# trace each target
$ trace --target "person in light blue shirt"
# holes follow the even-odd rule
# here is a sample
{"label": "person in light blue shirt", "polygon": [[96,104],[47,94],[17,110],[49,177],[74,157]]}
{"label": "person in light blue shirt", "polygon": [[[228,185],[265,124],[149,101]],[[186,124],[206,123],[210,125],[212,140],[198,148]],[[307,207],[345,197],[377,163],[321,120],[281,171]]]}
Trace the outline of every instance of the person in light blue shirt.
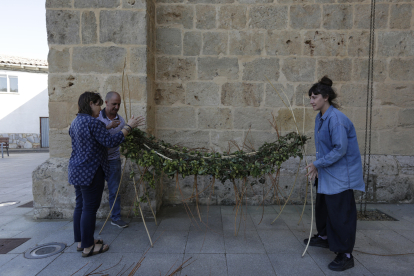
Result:
{"label": "person in light blue shirt", "polygon": [[[316,150],[316,161],[306,167],[309,177],[314,180],[317,191],[315,210],[316,225],[318,233],[310,240],[309,245],[328,248],[337,254],[336,258],[327,266],[330,270],[341,271],[354,267],[352,252],[355,243],[357,214],[353,190],[365,191],[365,184],[363,180],[362,163],[355,128],[352,122],[342,112],[338,110],[338,106],[335,102],[336,94],[332,87],[332,81],[325,76],[309,90],[310,103],[315,111],[320,111],[316,117],[314,135]],[[303,241],[308,244],[308,238]]]}

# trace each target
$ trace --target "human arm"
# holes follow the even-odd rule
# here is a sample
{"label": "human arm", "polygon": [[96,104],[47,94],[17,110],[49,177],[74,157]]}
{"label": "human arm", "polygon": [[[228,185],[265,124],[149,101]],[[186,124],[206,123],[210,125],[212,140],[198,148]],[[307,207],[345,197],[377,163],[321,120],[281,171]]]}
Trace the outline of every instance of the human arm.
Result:
{"label": "human arm", "polygon": [[114,128],[116,128],[121,123],[120,120],[115,120],[111,121],[107,126],[106,124],[106,129],[108,130]]}
{"label": "human arm", "polygon": [[305,169],[306,169],[308,173],[307,172],[306,176],[309,176],[310,180],[312,180],[318,177],[318,171],[314,164],[312,163],[305,167]]}
{"label": "human arm", "polygon": [[144,124],[145,119],[143,116],[139,116],[136,118],[135,119],[133,115],[128,121],[128,123],[123,127],[122,132],[124,135],[124,137],[126,137],[132,129],[142,125]]}
{"label": "human arm", "polygon": [[347,131],[344,125],[338,122],[330,131],[330,135],[331,143],[333,146],[332,150],[322,157],[317,159],[313,164],[316,168],[322,168],[330,166],[336,162],[345,155],[347,150],[348,144],[348,140]]}

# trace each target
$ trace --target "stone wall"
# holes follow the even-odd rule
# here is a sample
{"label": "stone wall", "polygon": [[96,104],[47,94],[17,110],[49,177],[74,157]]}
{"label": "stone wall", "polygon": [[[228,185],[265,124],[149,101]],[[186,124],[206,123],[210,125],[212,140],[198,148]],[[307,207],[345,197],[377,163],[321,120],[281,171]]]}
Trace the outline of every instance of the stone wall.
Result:
{"label": "stone wall", "polygon": [[40,140],[40,134],[36,133],[0,133],[0,137],[9,137],[9,148],[12,149],[18,149],[22,148],[26,149],[35,148],[39,148],[41,147]]}
{"label": "stone wall", "polygon": [[[230,139],[241,144],[246,136],[257,149],[263,142],[276,139],[276,135],[268,121],[274,115],[282,134],[294,130],[294,122],[290,113],[268,82],[267,78],[293,107],[299,128],[312,138],[315,113],[309,106],[307,91],[313,83],[326,74],[333,79],[342,110],[356,125],[361,151],[364,145],[370,2],[366,0],[312,0],[306,1],[276,0],[46,0],[49,53],[50,164],[67,160],[71,150],[67,128],[76,115],[76,101],[83,91],[97,91],[104,94],[110,90],[122,91],[121,83],[123,69],[128,76],[131,94],[125,95],[124,100],[131,103],[133,114],[147,116],[146,130],[171,143],[180,143],[189,147],[204,147],[222,151],[228,149]],[[376,20],[372,146],[373,162],[371,199],[376,202],[411,202],[414,179],[410,171],[410,161],[414,153],[414,109],[413,102],[414,26],[413,5],[410,0],[392,1],[377,1]],[[229,183],[216,188],[215,198],[203,195],[200,202],[218,204],[232,204],[235,198]],[[180,199],[174,191],[175,184],[166,179],[157,192],[157,203],[179,203]],[[299,160],[290,160],[283,168],[279,185],[288,191],[292,186]],[[304,200],[304,179],[302,170],[292,198],[298,203]],[[258,184],[247,199],[250,204],[259,204],[264,188]],[[185,196],[192,193],[192,179],[181,180]],[[311,155],[315,152],[312,140],[307,147],[307,154]],[[199,179],[200,186],[209,184],[209,178]],[[40,176],[35,185],[43,185]],[[59,186],[69,185],[61,179]],[[396,170],[388,172],[391,163]]]}

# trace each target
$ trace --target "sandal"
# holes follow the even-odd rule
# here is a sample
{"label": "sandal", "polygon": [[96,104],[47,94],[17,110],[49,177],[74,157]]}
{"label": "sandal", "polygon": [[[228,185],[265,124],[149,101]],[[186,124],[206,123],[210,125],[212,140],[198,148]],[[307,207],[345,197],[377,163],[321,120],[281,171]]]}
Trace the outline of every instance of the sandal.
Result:
{"label": "sandal", "polygon": [[[101,239],[97,240],[98,241],[94,244],[103,244],[103,240]],[[77,251],[83,251],[84,249],[85,248],[77,247]]]}
{"label": "sandal", "polygon": [[105,244],[102,244],[100,249],[98,250],[100,251],[94,251],[95,245],[96,244],[94,244],[90,251],[87,253],[83,253],[82,251],[82,257],[87,257],[103,253],[109,250],[109,245]]}

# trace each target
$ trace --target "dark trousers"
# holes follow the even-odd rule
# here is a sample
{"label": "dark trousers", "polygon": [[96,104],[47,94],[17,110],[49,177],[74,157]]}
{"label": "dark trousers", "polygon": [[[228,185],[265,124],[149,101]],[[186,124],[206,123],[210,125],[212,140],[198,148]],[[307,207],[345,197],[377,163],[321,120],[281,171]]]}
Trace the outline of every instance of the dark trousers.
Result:
{"label": "dark trousers", "polygon": [[81,247],[86,248],[92,246],[94,243],[94,235],[96,219],[96,214],[101,202],[102,195],[104,188],[104,182],[105,182],[103,169],[100,165],[91,184],[87,186],[85,185],[75,185],[76,202],[76,206],[74,211],[73,220],[74,236],[75,242],[81,242]]}
{"label": "dark trousers", "polygon": [[[341,253],[352,253],[354,247],[356,235],[357,213],[353,190],[350,189],[337,194],[329,195],[317,193],[315,205],[315,215],[317,231],[320,236],[328,236],[329,246],[331,251]],[[317,188],[317,179],[315,184]]]}

